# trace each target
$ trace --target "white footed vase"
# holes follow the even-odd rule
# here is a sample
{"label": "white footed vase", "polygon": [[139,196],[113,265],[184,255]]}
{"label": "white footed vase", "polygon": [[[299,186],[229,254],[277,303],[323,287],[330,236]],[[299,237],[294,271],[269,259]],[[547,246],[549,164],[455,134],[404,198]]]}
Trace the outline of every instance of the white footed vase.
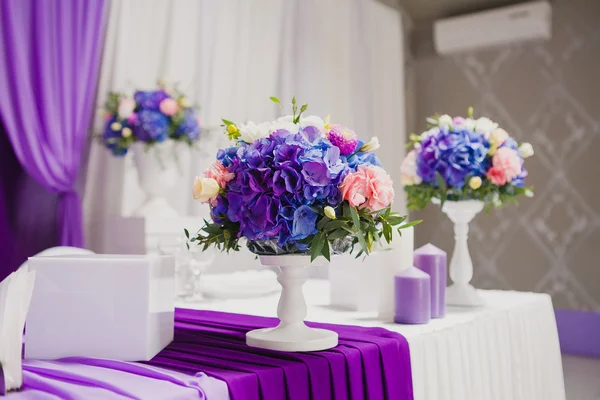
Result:
{"label": "white footed vase", "polygon": [[144,143],[137,142],[132,145],[133,157],[138,174],[138,180],[141,188],[146,196],[145,200],[132,214],[139,217],[146,217],[150,216],[167,218],[179,216],[177,212],[169,203],[166,198],[173,190],[177,184],[183,172],[182,166],[189,164],[191,155],[189,149],[184,143],[180,143],[173,140],[166,140],[165,142],[156,144],[148,148]]}
{"label": "white footed vase", "polygon": [[[273,256],[259,256],[262,266],[279,267],[278,280],[282,287],[281,295],[278,303],[277,314],[280,321],[277,327],[260,329],[249,331],[246,336],[246,342],[249,346],[273,350],[294,352],[305,351],[316,351],[328,349],[338,345],[338,333],[323,329],[311,328],[305,325],[304,320],[307,314],[307,308],[302,288],[308,277],[308,269],[311,264],[310,256],[300,255],[275,255]],[[321,265],[327,261],[318,257],[312,265]]]}
{"label": "white footed vase", "polygon": [[469,224],[476,215],[481,212],[484,206],[483,202],[475,200],[465,200],[461,201],[447,201],[443,203],[442,210],[454,224],[455,245],[450,264],[449,274],[453,283],[446,289],[446,301],[448,305],[469,306],[477,306],[483,304],[483,300],[476,290],[470,283],[473,276],[473,266],[468,246],[468,238]]}

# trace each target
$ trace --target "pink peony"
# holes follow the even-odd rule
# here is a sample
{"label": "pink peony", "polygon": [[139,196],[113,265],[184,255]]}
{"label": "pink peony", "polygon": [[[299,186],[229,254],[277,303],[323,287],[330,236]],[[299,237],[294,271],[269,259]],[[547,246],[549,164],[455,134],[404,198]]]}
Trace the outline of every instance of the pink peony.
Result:
{"label": "pink peony", "polygon": [[204,173],[204,177],[209,178],[215,179],[218,183],[221,188],[225,188],[226,184],[230,181],[235,177],[234,173],[228,171],[220,161],[217,161],[211,165]]}
{"label": "pink peony", "polygon": [[510,182],[518,176],[521,172],[521,161],[516,151],[507,147],[502,147],[496,151],[492,159],[493,167],[502,171],[505,177],[506,181]]}
{"label": "pink peony", "polygon": [[491,167],[488,171],[486,175],[487,179],[491,181],[494,185],[501,186],[505,184],[506,184],[506,178],[505,174],[503,170],[495,167]]}
{"label": "pink peony", "polygon": [[175,100],[171,98],[166,98],[160,102],[159,107],[160,111],[164,114],[168,116],[172,116],[176,114],[179,110],[179,106],[176,100]]}
{"label": "pink peony", "polygon": [[348,201],[351,206],[362,208],[368,208],[373,211],[381,210],[387,207],[392,203],[394,196],[393,182],[390,177],[383,168],[376,166],[371,166],[359,165],[357,172],[347,175],[340,186],[340,188],[343,198]]}

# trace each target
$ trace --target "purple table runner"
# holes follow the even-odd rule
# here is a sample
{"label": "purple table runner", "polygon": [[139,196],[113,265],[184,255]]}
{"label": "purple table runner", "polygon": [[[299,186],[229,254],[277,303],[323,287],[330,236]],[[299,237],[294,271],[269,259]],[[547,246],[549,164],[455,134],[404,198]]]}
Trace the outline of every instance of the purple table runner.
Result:
{"label": "purple table runner", "polygon": [[245,333],[252,329],[275,326],[278,321],[274,318],[184,309],[177,309],[175,313],[175,340],[148,363],[133,363],[85,358],[71,358],[58,361],[43,361],[25,360],[24,365],[24,391],[13,395],[15,399],[84,399],[88,398],[179,399],[196,399],[219,400],[228,398],[225,390],[214,383],[223,384],[213,378],[226,382],[231,400],[273,400],[368,399],[413,400],[412,381],[408,343],[403,336],[384,329],[314,323],[306,323],[311,326],[335,330],[339,335],[339,345],[332,349],[319,352],[293,353],[279,352],[248,347],[245,343]]}
{"label": "purple table runner", "polygon": [[252,329],[276,326],[278,319],[237,314],[183,309],[177,309],[175,316],[175,341],[149,363],[153,365],[179,369],[185,371],[200,371],[227,382],[232,400],[275,399],[378,399],[409,400],[413,398],[408,342],[402,335],[379,328],[373,328],[315,323],[308,323],[309,326],[334,330],[339,334],[340,342],[337,347],[326,351],[305,353],[287,353],[253,348],[245,345],[245,333]]}

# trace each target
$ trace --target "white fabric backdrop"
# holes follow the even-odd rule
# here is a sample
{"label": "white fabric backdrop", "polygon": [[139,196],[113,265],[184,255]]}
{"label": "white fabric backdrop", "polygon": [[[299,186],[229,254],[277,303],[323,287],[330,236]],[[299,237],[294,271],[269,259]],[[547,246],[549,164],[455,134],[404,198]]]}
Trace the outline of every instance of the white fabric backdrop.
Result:
{"label": "white fabric backdrop", "polygon": [[[331,115],[333,121],[350,126],[364,139],[377,135],[383,143],[379,155],[395,182],[400,182],[399,171],[405,142],[403,36],[400,13],[373,0],[201,0],[180,0],[173,2],[138,0],[121,0],[112,3],[98,94],[98,107],[102,106],[109,90],[127,91],[152,87],[160,77],[171,83],[177,82],[190,99],[201,106],[200,117],[204,127],[218,127],[221,117],[236,121],[272,119],[278,115],[280,110],[267,99],[274,95],[287,102],[294,93],[300,101],[309,103],[309,114]],[[95,142],[91,149],[84,206],[88,247],[103,253],[103,234],[109,216],[130,214],[144,197],[137,184],[137,175],[130,158],[117,159]],[[219,128],[203,133],[200,151],[194,152],[190,167],[168,201],[183,215],[208,215],[208,207],[191,201],[191,180],[214,160],[217,148],[226,146],[226,139]],[[395,207],[400,212],[404,211],[404,199],[399,185]],[[102,130],[102,120],[99,116],[96,131]]]}

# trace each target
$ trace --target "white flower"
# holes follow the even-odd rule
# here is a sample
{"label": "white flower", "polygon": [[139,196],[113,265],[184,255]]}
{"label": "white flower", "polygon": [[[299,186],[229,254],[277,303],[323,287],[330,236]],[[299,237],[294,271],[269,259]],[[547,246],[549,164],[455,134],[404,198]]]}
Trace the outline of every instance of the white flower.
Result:
{"label": "white flower", "polygon": [[118,115],[120,119],[125,119],[129,117],[134,111],[136,106],[136,102],[131,98],[125,98],[120,101],[118,108]]}
{"label": "white flower", "polygon": [[368,142],[364,144],[360,147],[359,151],[364,152],[373,152],[377,150],[380,146],[380,145],[379,141],[377,137],[372,137]]}
{"label": "white flower", "polygon": [[215,179],[211,178],[201,177],[196,177],[193,186],[193,198],[202,202],[207,202],[217,195],[219,193],[220,187],[218,183]]}
{"label": "white flower", "polygon": [[[307,116],[305,117],[301,117],[297,125],[296,132],[291,133],[297,133],[298,128],[303,128],[309,126],[315,126],[322,132],[325,128],[325,123],[321,117],[315,116]],[[273,124],[281,124],[287,126],[286,124],[294,125],[293,120],[294,119],[292,115],[287,115],[277,119]],[[284,127],[279,129],[285,129]]]}
{"label": "white flower", "polygon": [[446,114],[443,115],[438,118],[438,126],[443,127],[441,126],[452,127],[453,122],[452,117]]}
{"label": "white flower", "polygon": [[463,121],[462,125],[466,130],[473,131],[475,130],[476,121],[473,119],[471,118],[467,118]]}
{"label": "white flower", "polygon": [[479,133],[488,133],[488,134],[495,130],[497,127],[498,129],[498,124],[493,122],[493,121],[485,117],[481,117],[476,121],[475,126],[475,131]]}
{"label": "white flower", "polygon": [[472,188],[470,189],[476,190],[481,187],[482,183],[482,181],[481,177],[477,176],[473,177],[471,177],[469,181],[469,186]]}
{"label": "white flower", "polygon": [[519,151],[520,155],[524,158],[526,158],[530,157],[534,155],[534,151],[532,145],[527,142],[523,142],[519,147]]}
{"label": "white flower", "polygon": [[132,134],[132,130],[130,128],[126,127],[125,126],[122,130],[121,135],[122,133],[122,137],[127,138],[131,136]]}
{"label": "white flower", "polygon": [[406,186],[417,185],[422,183],[422,179],[417,173],[417,167],[416,160],[417,154],[416,150],[411,150],[406,156],[402,164],[401,169],[401,183]]}
{"label": "white flower", "polygon": [[278,119],[270,124],[270,128],[271,132],[274,132],[278,130],[286,130],[290,132],[291,134],[295,134],[299,132],[299,127],[298,125],[293,123],[292,120],[291,115],[289,119],[284,117]]}
{"label": "white flower", "polygon": [[534,197],[534,193],[530,189],[526,189],[524,195],[529,198],[530,198]]}
{"label": "white flower", "polygon": [[316,127],[321,131],[323,131],[325,127],[325,123],[322,118],[312,115],[311,116],[301,117],[300,120],[300,126],[303,128],[307,126],[312,126]]}
{"label": "white flower", "polygon": [[241,124],[238,128],[241,136],[240,137],[241,140],[247,143],[251,143],[258,139],[268,137],[271,133],[271,128],[269,122],[265,122],[258,124],[258,125],[251,121],[245,124]]}
{"label": "white flower", "polygon": [[492,131],[490,136],[489,139],[491,143],[497,147],[501,146],[508,138],[509,136],[507,132],[504,129],[500,128],[496,128],[496,129]]}
{"label": "white flower", "polygon": [[440,130],[439,127],[434,127],[424,132],[420,135],[420,139],[423,140],[427,138],[428,137],[438,135]]}

